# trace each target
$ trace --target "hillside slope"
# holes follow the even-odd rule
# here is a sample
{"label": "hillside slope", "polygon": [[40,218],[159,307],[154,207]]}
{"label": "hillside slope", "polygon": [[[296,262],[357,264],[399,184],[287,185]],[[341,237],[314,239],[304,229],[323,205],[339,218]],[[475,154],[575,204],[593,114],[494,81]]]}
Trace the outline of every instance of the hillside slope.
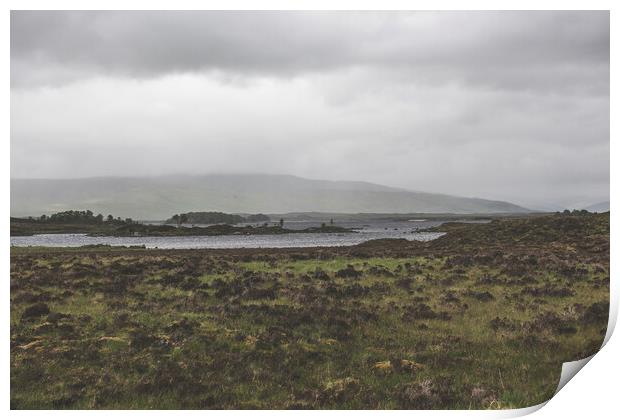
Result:
{"label": "hillside slope", "polygon": [[510,213],[527,212],[524,208],[507,202],[410,191],[362,182],[312,180],[286,175],[206,175],[202,176],[108,177],[73,179],[11,179],[11,216],[35,216],[70,209],[91,209],[94,213],[111,214],[145,220],[165,219],[176,213],[195,211],[220,211],[230,213],[276,213],[299,212],[372,213]]}

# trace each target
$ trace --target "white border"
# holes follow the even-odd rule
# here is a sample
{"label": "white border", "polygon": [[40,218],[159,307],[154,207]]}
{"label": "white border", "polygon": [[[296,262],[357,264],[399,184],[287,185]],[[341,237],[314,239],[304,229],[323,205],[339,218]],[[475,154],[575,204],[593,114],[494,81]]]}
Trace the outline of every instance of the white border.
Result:
{"label": "white border", "polygon": [[[4,200],[0,216],[4,222],[5,239],[9,237],[10,195],[10,69],[9,63],[10,51],[9,35],[10,19],[9,10],[40,10],[73,9],[89,10],[108,9],[128,10],[141,9],[174,10],[179,9],[195,10],[204,9],[333,10],[546,10],[550,9],[591,10],[611,10],[611,63],[612,75],[617,68],[618,34],[613,1],[596,0],[588,1],[534,1],[530,0],[514,1],[437,1],[395,0],[373,1],[364,0],[352,1],[300,0],[294,1],[272,0],[257,1],[245,0],[216,1],[182,0],[171,1],[153,0],[148,2],[111,0],[82,2],[75,0],[45,1],[5,1],[6,10],[2,17],[3,57],[5,61],[2,67],[4,99],[2,103],[3,118],[1,124],[4,137],[1,156],[5,173],[1,183]],[[427,418],[498,418],[519,416],[535,411],[534,417],[544,419],[596,417],[608,418],[618,411],[616,386],[619,370],[618,358],[620,346],[617,339],[610,335],[615,325],[618,310],[617,265],[612,261],[611,272],[612,286],[611,290],[612,308],[610,315],[611,321],[605,347],[584,367],[577,380],[570,381],[559,393],[546,404],[526,409],[494,412],[438,411],[357,411],[349,415],[364,418],[370,418],[378,415],[403,418],[413,416]],[[1,261],[4,278],[3,296],[5,321],[2,325],[4,339],[2,344],[6,358],[2,368],[4,375],[1,384],[4,408],[9,410],[10,365],[9,332],[9,240]],[[77,412],[73,411],[11,411],[10,416],[22,418],[38,415],[51,419],[81,418],[85,415],[100,418],[111,415],[165,418],[178,413],[159,411],[118,411],[111,413],[104,411]],[[265,411],[259,412],[219,411],[215,412],[183,411],[182,415],[197,418],[206,416],[227,419],[242,415],[260,418],[278,418],[292,416],[316,420],[316,416],[339,417],[345,413],[337,411],[309,412],[295,412]],[[620,196],[617,182],[618,170],[611,164],[611,206],[615,208],[615,198]],[[616,100],[618,88],[612,77],[611,92],[611,116],[618,115]],[[618,230],[612,222],[611,243],[612,251],[616,249]],[[617,138],[617,119],[611,118],[611,138]],[[617,163],[617,147],[612,140],[610,160]]]}

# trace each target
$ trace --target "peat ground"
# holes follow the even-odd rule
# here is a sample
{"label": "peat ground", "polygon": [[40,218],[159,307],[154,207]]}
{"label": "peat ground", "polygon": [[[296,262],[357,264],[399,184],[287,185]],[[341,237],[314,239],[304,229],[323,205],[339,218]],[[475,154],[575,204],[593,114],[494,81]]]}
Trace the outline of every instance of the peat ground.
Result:
{"label": "peat ground", "polygon": [[296,249],[158,250],[99,247],[63,249],[11,248],[11,408],[361,408],[365,409],[516,408],[537,404],[551,397],[558,383],[562,362],[586,357],[599,350],[607,325],[609,298],[609,213],[590,215],[560,215],[503,220],[485,224],[446,224],[439,228],[449,234],[428,243],[381,239],[353,247]]}

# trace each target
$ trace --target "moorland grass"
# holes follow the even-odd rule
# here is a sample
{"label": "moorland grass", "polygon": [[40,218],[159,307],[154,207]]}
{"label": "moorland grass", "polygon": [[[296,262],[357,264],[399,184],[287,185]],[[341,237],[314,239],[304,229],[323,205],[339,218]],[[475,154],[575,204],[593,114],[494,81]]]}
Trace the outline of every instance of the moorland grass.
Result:
{"label": "moorland grass", "polygon": [[450,225],[448,235],[426,244],[397,241],[380,241],[355,247],[299,250],[147,250],[114,248],[50,249],[11,248],[11,408],[215,408],[498,409],[530,406],[550,399],[557,386],[563,362],[589,356],[599,349],[606,331],[609,296],[609,213],[602,215],[562,216],[507,220],[484,225]]}

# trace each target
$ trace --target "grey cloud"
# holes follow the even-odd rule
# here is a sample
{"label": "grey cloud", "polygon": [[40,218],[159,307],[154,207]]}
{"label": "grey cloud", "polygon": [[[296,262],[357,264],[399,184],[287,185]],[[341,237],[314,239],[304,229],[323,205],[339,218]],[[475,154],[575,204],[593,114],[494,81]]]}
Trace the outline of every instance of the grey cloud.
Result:
{"label": "grey cloud", "polygon": [[16,178],[235,172],[285,173],[312,178],[362,180],[416,190],[500,199],[535,208],[554,208],[605,201],[609,198],[609,13],[603,12],[187,12],[11,12],[11,176]]}
{"label": "grey cloud", "polygon": [[22,12],[12,12],[11,21],[12,84],[17,86],[33,83],[54,83],[101,75],[121,75],[131,77],[155,77],[172,73],[218,71],[277,77],[290,77],[311,72],[326,72],[349,67],[377,67],[399,72],[405,81],[475,83],[503,89],[551,89],[606,92],[608,88],[609,46],[609,14],[605,12],[343,12],[229,12],[225,11],[177,12]]}

